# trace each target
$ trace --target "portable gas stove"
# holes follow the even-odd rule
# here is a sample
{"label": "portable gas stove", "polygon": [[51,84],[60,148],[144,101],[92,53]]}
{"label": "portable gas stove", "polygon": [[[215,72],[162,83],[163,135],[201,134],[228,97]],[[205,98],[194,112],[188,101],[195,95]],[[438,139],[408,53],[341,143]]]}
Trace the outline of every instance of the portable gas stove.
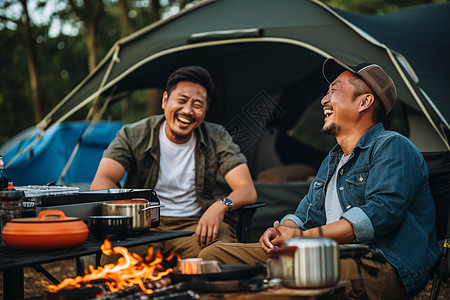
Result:
{"label": "portable gas stove", "polygon": [[101,203],[116,200],[123,200],[136,198],[140,198],[155,202],[160,203],[155,191],[150,189],[111,189],[83,192],[79,192],[79,188],[75,187],[59,186],[19,186],[14,188],[24,192],[25,196],[22,202],[22,217],[36,217],[40,211],[48,209],[55,209],[63,211],[67,216],[76,217],[87,222],[88,217],[92,215],[101,215]]}

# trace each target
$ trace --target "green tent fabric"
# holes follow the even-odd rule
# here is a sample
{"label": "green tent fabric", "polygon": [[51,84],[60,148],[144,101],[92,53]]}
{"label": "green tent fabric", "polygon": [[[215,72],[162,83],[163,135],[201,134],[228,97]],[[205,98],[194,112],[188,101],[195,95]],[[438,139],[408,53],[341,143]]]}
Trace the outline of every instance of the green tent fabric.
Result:
{"label": "green tent fabric", "polygon": [[450,67],[450,60],[447,56],[450,52],[450,3],[437,3],[439,4],[417,6],[380,16],[371,16],[352,13],[340,10],[334,10],[340,15],[378,40],[383,42],[391,49],[399,52],[406,57],[420,80],[418,84],[429,96],[433,101],[446,120],[450,120],[450,105],[445,87],[450,81],[448,74]]}
{"label": "green tent fabric", "polygon": [[[225,124],[232,122],[248,107],[264,97],[270,100],[274,109],[264,113],[271,115],[256,125],[247,126],[256,139],[260,133],[259,125],[266,125],[268,119],[283,119],[285,129],[290,129],[303,111],[327,89],[321,74],[321,64],[325,58],[332,56],[350,64],[368,61],[378,63],[391,75],[397,87],[399,102],[425,116],[447,146],[449,136],[448,105],[442,97],[444,87],[444,71],[448,69],[448,62],[441,57],[448,52],[449,45],[448,30],[450,3],[415,8],[412,14],[406,11],[379,17],[370,17],[333,10],[317,1],[279,0],[219,0],[201,2],[191,8],[118,41],[95,70],[55,107],[37,126],[43,130],[63,121],[77,110],[99,96],[151,87],[163,88],[167,77],[173,70],[184,65],[201,65],[210,70],[214,77],[219,90],[206,119]],[[422,47],[411,37],[420,35]],[[434,38],[428,31],[441,33],[439,38]],[[440,53],[430,53],[441,47]],[[417,78],[414,72],[415,68],[420,72]],[[240,118],[241,125],[247,122]]]}

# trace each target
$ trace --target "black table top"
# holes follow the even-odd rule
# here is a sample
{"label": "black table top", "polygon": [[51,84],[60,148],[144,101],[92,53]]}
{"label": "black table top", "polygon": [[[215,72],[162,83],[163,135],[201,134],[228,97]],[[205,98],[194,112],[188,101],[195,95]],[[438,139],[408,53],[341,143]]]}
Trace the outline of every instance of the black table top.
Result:
{"label": "black table top", "polygon": [[[79,256],[83,256],[100,252],[100,247],[104,243],[89,236],[85,243],[78,247],[72,249],[54,250],[36,251],[12,249],[13,248],[4,247],[0,248],[0,270],[4,270],[10,268],[27,266],[74,258]],[[149,231],[134,234],[129,236],[124,240],[120,241],[111,241],[112,247],[117,246],[129,247],[133,246],[137,246],[154,242],[164,241],[170,239],[192,235],[195,232],[189,231]]]}

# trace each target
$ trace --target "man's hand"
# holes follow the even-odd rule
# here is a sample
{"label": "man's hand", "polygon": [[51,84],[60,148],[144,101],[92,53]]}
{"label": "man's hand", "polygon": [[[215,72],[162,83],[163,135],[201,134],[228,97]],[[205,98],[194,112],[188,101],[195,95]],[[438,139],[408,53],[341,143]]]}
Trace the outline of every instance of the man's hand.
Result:
{"label": "man's hand", "polygon": [[[274,224],[274,229],[278,231],[280,233],[270,242],[274,245],[282,246],[283,245],[290,239],[294,237],[298,237],[300,234],[300,229],[297,227],[293,227],[281,225],[277,220]],[[270,248],[266,253],[270,254]]]}
{"label": "man's hand", "polygon": [[197,242],[199,246],[203,248],[209,243],[213,241],[217,238],[219,231],[220,226],[228,209],[227,206],[217,201],[208,208],[200,219],[197,227],[196,232]]}
{"label": "man's hand", "polygon": [[271,249],[276,248],[283,245],[286,240],[286,236],[288,236],[296,229],[280,225],[279,221],[274,221],[274,227],[268,229],[264,232],[259,241],[262,248],[268,255]]}
{"label": "man's hand", "polygon": [[272,249],[276,248],[285,244],[286,241],[294,237],[299,236],[300,230],[297,226],[293,227],[289,226],[283,226],[277,221],[274,222],[274,227],[268,229],[264,232],[259,241],[262,248],[265,252],[269,255]]}
{"label": "man's hand", "polygon": [[277,247],[277,245],[273,244],[272,241],[274,239],[280,234],[278,230],[277,230],[273,227],[269,228],[268,228],[262,235],[259,240],[260,245],[263,250],[264,250],[266,254],[268,254],[270,249]]}

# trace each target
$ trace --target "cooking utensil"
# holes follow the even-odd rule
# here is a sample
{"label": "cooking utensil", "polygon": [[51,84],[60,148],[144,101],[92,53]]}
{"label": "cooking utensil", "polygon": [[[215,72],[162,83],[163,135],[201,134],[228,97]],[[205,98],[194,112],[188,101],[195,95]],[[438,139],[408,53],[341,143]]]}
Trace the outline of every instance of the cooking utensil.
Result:
{"label": "cooking utensil", "polygon": [[201,264],[201,273],[217,273],[222,272],[222,271],[217,261],[213,260],[209,260],[207,261],[202,261]]}
{"label": "cooking utensil", "polygon": [[155,205],[154,205],[150,203],[150,206],[149,206],[141,210],[144,211],[154,208],[157,208],[164,207],[164,205],[159,205],[161,204]]}
{"label": "cooking utensil", "polygon": [[160,208],[161,206],[159,202],[151,202],[145,199],[141,199],[134,199],[120,200],[110,201],[102,203],[101,207],[102,215],[109,216],[133,216],[132,226],[132,230],[137,231],[143,231],[147,230],[151,227],[155,227],[159,226],[160,216]]}
{"label": "cooking utensil", "polygon": [[205,261],[201,258],[188,258],[186,259],[181,259],[178,263],[174,271],[179,272],[183,274],[195,274],[214,273],[218,273],[222,271],[217,261],[213,260]]}
{"label": "cooking utensil", "polygon": [[318,288],[330,286],[336,284],[339,278],[339,249],[336,242],[328,238],[320,237],[316,238],[294,238],[286,242],[286,246],[278,248],[272,250],[271,257],[268,261],[269,273],[270,278],[278,278],[282,280],[283,284],[290,287],[303,288]]}
{"label": "cooking utensil", "polygon": [[128,236],[132,229],[132,225],[133,217],[131,216],[88,216],[88,225],[91,235],[95,238],[99,240],[103,240],[107,238],[110,240],[123,240]]}
{"label": "cooking utensil", "polygon": [[8,246],[14,248],[32,250],[38,250],[61,249],[76,247],[84,243],[88,236],[89,230],[85,223],[78,218],[70,217],[66,217],[62,211],[56,210],[46,210],[39,213],[38,217],[13,219],[7,222],[2,232],[3,241]]}
{"label": "cooking utensil", "polygon": [[201,265],[202,263],[202,258],[189,258],[187,259],[182,259],[182,260],[178,262],[177,269],[183,274],[198,274],[202,273]]}
{"label": "cooking utensil", "polygon": [[207,280],[208,281],[231,280],[250,278],[259,274],[265,274],[266,268],[261,264],[254,265],[219,265],[221,272],[208,273],[196,274],[184,274],[180,272],[176,271],[172,272],[169,276],[173,279],[174,282],[196,281],[198,282]]}

